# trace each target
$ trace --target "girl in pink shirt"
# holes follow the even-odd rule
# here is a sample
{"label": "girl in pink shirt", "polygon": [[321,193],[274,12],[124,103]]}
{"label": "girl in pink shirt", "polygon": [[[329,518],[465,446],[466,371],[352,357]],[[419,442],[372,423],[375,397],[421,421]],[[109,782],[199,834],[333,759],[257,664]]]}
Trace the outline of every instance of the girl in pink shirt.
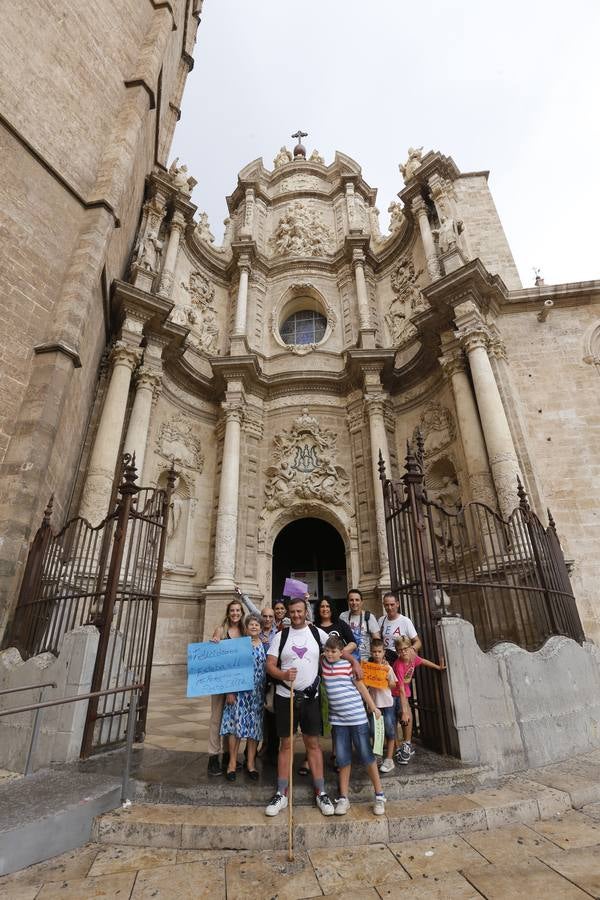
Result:
{"label": "girl in pink shirt", "polygon": [[395,646],[398,657],[393,664],[393,670],[397,680],[397,686],[391,691],[395,698],[396,716],[400,722],[402,729],[403,740],[395,755],[399,764],[408,764],[415,751],[412,748],[412,713],[407,699],[411,696],[410,684],[416,667],[420,665],[443,672],[446,668],[443,658],[440,665],[434,663],[417,655],[409,638],[405,636],[400,636],[395,639]]}

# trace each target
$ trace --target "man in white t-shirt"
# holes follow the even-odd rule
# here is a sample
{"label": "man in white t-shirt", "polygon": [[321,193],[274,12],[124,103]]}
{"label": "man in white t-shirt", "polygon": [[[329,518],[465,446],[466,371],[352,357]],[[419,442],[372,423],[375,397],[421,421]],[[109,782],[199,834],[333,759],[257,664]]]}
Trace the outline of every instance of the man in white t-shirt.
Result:
{"label": "man in white t-shirt", "polygon": [[[266,667],[267,673],[276,683],[275,700],[275,715],[277,732],[280,742],[278,766],[277,791],[265,810],[266,815],[274,816],[288,805],[287,794],[289,779],[290,749],[290,735],[299,723],[314,784],[316,805],[324,815],[334,815],[334,805],[324,790],[323,757],[319,739],[321,731],[321,718],[319,688],[319,667],[321,650],[328,637],[326,632],[307,622],[307,603],[305,599],[291,599],[288,605],[290,627],[284,629],[275,636],[268,650]],[[290,681],[294,688],[294,704],[292,730],[290,720]],[[342,651],[342,655],[351,660],[354,669],[357,665],[349,651]]]}
{"label": "man in white t-shirt", "polygon": [[379,619],[378,625],[384,645],[387,661],[392,662],[396,657],[394,641],[397,637],[404,636],[408,637],[411,641],[414,651],[417,652],[423,646],[411,619],[399,613],[399,602],[394,592],[387,592],[382,599],[386,615]]}
{"label": "man in white t-shirt", "polygon": [[340,619],[348,623],[353,633],[357,649],[353,652],[356,659],[367,661],[370,656],[370,646],[371,638],[380,638],[378,623],[375,615],[369,611],[365,611],[363,607],[363,599],[360,590],[352,588],[348,594],[348,610],[341,613]]}

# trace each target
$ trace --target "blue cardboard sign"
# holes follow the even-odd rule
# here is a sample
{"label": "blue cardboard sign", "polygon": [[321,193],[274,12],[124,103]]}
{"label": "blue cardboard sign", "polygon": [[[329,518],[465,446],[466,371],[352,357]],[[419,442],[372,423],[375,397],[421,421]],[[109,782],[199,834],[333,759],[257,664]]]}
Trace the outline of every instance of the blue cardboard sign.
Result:
{"label": "blue cardboard sign", "polygon": [[211,642],[188,644],[188,666],[187,697],[193,697],[249,690],[254,687],[254,665],[251,639],[247,637],[223,640],[217,643]]}

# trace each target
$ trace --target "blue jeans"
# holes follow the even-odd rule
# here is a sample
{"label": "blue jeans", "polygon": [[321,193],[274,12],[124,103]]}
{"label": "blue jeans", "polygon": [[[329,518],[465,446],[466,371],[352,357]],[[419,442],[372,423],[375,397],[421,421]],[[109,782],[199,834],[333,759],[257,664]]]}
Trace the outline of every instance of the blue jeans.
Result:
{"label": "blue jeans", "polygon": [[[388,740],[394,739],[396,735],[396,717],[395,706],[380,708],[382,714],[384,725],[385,739]],[[373,739],[374,735],[373,720],[371,715],[369,715],[369,727],[371,739]]]}
{"label": "blue jeans", "polygon": [[367,722],[359,725],[332,725],[336,760],[336,764],[340,767],[350,766],[352,759],[352,748],[363,765],[369,765],[375,761],[369,735],[369,726]]}

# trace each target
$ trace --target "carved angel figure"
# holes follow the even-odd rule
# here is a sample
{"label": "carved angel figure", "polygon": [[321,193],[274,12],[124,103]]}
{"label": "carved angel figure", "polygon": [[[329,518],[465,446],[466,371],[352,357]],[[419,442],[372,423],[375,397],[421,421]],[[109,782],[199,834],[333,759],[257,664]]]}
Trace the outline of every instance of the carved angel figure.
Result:
{"label": "carved angel figure", "polygon": [[199,220],[195,228],[195,233],[199,240],[203,241],[210,244],[214,243],[214,237],[210,230],[208,216],[206,212],[200,212]]}
{"label": "carved angel figure", "polygon": [[177,157],[172,163],[168,170],[168,174],[174,187],[186,196],[190,196],[193,189],[197,183],[196,179],[189,175],[187,167],[185,164],[178,166],[179,158]]}
{"label": "carved angel figure", "polygon": [[309,162],[324,164],[324,160],[323,156],[319,154],[318,150],[314,149],[311,154],[309,158]]}
{"label": "carved angel figure", "polygon": [[405,222],[405,217],[400,203],[392,201],[387,209],[390,214],[390,220],[389,229],[392,234],[399,230]]}
{"label": "carved angel figure", "polygon": [[414,148],[410,147],[408,150],[408,157],[407,161],[404,165],[400,164],[399,169],[403,177],[405,184],[413,177],[421,165],[423,146],[419,148]]}
{"label": "carved angel figure", "polygon": [[154,273],[158,271],[158,265],[160,257],[160,253],[163,247],[163,241],[159,240],[157,230],[150,228],[144,237],[140,237],[134,255],[134,260],[137,265],[146,270]]}
{"label": "carved angel figure", "polygon": [[283,145],[273,161],[273,165],[275,169],[276,169],[290,162],[293,160],[292,153]]}

